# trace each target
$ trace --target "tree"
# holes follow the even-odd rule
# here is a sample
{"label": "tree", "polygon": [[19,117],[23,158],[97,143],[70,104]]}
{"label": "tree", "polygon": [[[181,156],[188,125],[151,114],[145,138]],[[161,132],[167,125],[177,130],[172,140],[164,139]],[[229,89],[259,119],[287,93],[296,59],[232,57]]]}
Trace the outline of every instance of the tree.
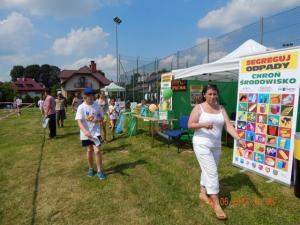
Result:
{"label": "tree", "polygon": [[53,96],[57,95],[57,90],[58,88],[59,90],[60,86],[57,82],[57,84],[52,85],[50,89],[51,95]]}
{"label": "tree", "polygon": [[105,73],[101,70],[98,70],[96,71],[105,77]]}
{"label": "tree", "polygon": [[60,79],[59,81],[58,75],[60,71],[60,70],[58,67],[49,65],[47,64],[43,64],[40,68],[39,73],[40,71],[39,78],[37,81],[42,83],[46,86],[45,87],[49,88],[53,86],[59,86]]}
{"label": "tree", "polygon": [[49,76],[50,82],[50,87],[55,85],[59,87],[60,87],[60,80],[58,76],[60,72],[60,68],[56,66],[49,66],[51,67],[50,74],[50,78]]}
{"label": "tree", "polygon": [[33,98],[28,94],[26,94],[23,98],[23,102],[26,103],[32,103],[33,102]]}
{"label": "tree", "polygon": [[11,71],[11,76],[13,81],[14,81],[19,77],[32,78],[36,81],[42,83],[45,87],[50,88],[53,86],[60,88],[60,80],[58,77],[60,70],[61,69],[56,66],[49,65],[47,64],[43,64],[42,66],[35,64],[31,64],[33,65],[29,65],[25,68],[22,66],[14,66],[12,70]]}
{"label": "tree", "polygon": [[160,70],[159,69],[158,74],[160,74],[169,72],[171,71],[164,68]]}
{"label": "tree", "polygon": [[11,79],[12,81],[16,81],[18,77],[19,78],[24,76],[24,70],[25,70],[23,66],[21,65],[15,65],[10,72]]}
{"label": "tree", "polygon": [[16,91],[14,90],[9,82],[5,82],[0,84],[0,101],[5,102],[11,102],[13,101],[15,96],[16,96]]}
{"label": "tree", "polygon": [[41,66],[40,71],[40,75],[39,82],[43,83],[48,89],[50,86],[51,81],[50,80],[50,76],[51,66],[47,64],[45,64]]}
{"label": "tree", "polygon": [[37,81],[39,81],[40,75],[40,66],[36,64],[32,64],[34,65],[29,65],[25,68],[24,75],[27,78],[32,78],[36,80]]}

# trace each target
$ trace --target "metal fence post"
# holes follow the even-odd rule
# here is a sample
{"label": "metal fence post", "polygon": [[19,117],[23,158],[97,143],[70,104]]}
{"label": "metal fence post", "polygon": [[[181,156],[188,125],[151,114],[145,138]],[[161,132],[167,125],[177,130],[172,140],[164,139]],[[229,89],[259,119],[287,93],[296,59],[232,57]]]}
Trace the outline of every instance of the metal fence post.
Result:
{"label": "metal fence post", "polygon": [[180,61],[180,52],[178,50],[176,56],[177,54],[177,69],[179,69],[180,64],[179,59]]}
{"label": "metal fence post", "polygon": [[263,39],[264,25],[264,19],[262,16],[260,19],[260,44],[263,45]]}
{"label": "metal fence post", "polygon": [[156,95],[157,103],[158,105],[159,103],[159,96],[158,89],[159,91],[158,86],[158,60],[156,57],[155,62],[155,67],[156,81],[156,89],[157,97]]}
{"label": "metal fence post", "polygon": [[135,100],[135,94],[134,90],[135,78],[134,70],[133,69],[132,82],[132,91],[133,99],[133,103]]}
{"label": "metal fence post", "polygon": [[211,40],[207,39],[207,63],[211,62],[210,61],[210,41]]}

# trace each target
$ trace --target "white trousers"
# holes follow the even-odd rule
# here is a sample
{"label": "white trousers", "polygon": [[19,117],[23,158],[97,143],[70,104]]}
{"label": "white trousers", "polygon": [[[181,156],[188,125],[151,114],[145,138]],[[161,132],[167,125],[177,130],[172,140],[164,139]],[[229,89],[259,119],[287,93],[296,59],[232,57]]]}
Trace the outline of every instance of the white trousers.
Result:
{"label": "white trousers", "polygon": [[221,147],[217,147],[211,148],[201,144],[197,144],[193,144],[195,154],[199,163],[202,172],[200,178],[200,184],[201,186],[205,186],[207,193],[208,194],[218,194],[219,192],[219,185],[218,170],[217,168],[219,160],[221,153]]}

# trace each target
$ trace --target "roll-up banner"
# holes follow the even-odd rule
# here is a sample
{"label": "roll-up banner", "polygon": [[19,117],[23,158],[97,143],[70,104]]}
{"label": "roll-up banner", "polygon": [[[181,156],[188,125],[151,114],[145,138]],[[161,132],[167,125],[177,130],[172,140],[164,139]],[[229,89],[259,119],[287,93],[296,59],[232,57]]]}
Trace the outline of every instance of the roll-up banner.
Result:
{"label": "roll-up banner", "polygon": [[290,49],[291,50],[280,51],[243,58],[240,60],[237,111],[235,126],[242,141],[241,146],[235,141],[233,155],[233,164],[240,167],[250,170],[274,180],[290,185],[293,161],[294,141],[294,136],[296,129],[300,80],[299,56],[300,52],[300,48]]}
{"label": "roll-up banner", "polygon": [[167,89],[171,89],[171,83],[173,78],[172,73],[164,73],[162,74],[161,75],[161,80],[160,95],[159,114],[159,118],[162,120],[167,120],[168,118],[168,111],[172,110],[172,97],[168,99],[164,99],[163,94],[163,92]]}

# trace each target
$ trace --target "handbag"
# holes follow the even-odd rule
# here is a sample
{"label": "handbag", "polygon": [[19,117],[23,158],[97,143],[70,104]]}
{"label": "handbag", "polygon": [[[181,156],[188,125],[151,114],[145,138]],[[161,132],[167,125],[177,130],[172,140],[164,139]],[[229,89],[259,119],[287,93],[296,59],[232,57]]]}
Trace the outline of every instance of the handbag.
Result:
{"label": "handbag", "polygon": [[42,120],[42,126],[43,128],[47,128],[49,123],[49,119],[50,120],[48,117],[44,117]]}

